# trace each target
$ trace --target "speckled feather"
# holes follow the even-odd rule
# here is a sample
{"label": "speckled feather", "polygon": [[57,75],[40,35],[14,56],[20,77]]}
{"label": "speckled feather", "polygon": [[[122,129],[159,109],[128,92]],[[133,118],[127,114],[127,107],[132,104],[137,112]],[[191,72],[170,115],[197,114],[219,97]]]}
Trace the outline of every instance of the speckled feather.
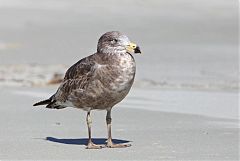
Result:
{"label": "speckled feather", "polygon": [[97,53],[94,54],[82,59],[68,69],[66,73],[63,81],[55,94],[49,99],[36,104],[34,105],[40,105],[48,103],[47,108],[58,108],[56,109],[64,108],[69,106],[89,111],[95,109],[108,109],[113,107],[114,105],[123,100],[128,93],[133,83],[135,75],[136,68],[134,59],[132,55],[127,52],[125,48],[109,44],[109,43],[112,38],[122,36],[124,40],[130,41],[125,35],[122,35],[118,32],[108,33],[100,38],[98,45]]}
{"label": "speckled feather", "polygon": [[65,75],[64,79],[56,93],[53,97],[54,100],[56,100],[56,104],[63,106],[72,106],[77,108],[88,109],[104,109],[113,107],[117,103],[121,101],[128,93],[131,87],[134,80],[135,72],[136,71],[134,58],[128,53],[122,54],[108,54],[96,53],[92,55],[81,60],[68,69]]}

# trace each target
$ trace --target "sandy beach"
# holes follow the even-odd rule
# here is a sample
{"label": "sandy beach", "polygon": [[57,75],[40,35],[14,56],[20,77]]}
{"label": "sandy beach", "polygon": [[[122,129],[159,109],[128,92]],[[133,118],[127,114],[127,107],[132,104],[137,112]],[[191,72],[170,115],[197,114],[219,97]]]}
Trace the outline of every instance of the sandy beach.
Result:
{"label": "sandy beach", "polygon": [[[148,1],[132,0],[112,1],[108,0],[98,1],[91,1],[43,0],[39,1],[27,0],[0,0],[0,144],[0,161],[5,160],[152,160],[196,161],[203,160],[228,160],[235,161],[239,160],[239,81],[238,30],[238,9],[237,2],[226,0],[197,1],[183,0],[172,1],[162,0],[152,0]],[[61,110],[51,110],[40,107],[33,107],[32,104],[40,100],[45,99],[52,95],[58,87],[57,81],[61,79],[68,68],[80,59],[95,52],[98,37],[105,32],[113,30],[119,30],[127,34],[131,40],[139,44],[144,54],[134,56],[137,64],[136,80],[127,98],[113,108],[113,136],[115,143],[132,143],[130,148],[116,149],[86,150],[87,137],[86,112],[77,109],[69,108]],[[106,143],[107,129],[105,123],[105,111],[93,111],[93,132],[94,142],[101,144]]]}
{"label": "sandy beach", "polygon": [[[99,150],[86,150],[85,145],[87,142],[87,131],[85,119],[86,113],[80,110],[69,108],[62,110],[51,110],[38,107],[32,108],[31,104],[40,99],[45,98],[48,94],[53,92],[54,88],[9,88],[1,87],[1,104],[2,102],[1,110],[0,125],[1,129],[0,138],[0,157],[4,160],[65,160],[100,160],[132,160],[237,160],[238,156],[239,131],[238,118],[236,113],[238,110],[236,99],[238,93],[206,92],[198,92],[198,96],[193,99],[187,99],[195,92],[189,91],[157,91],[145,89],[134,89],[129,96],[128,99],[117,105],[113,111],[113,134],[115,141],[121,143],[130,142],[133,146],[123,149],[110,149],[106,148]],[[93,111],[93,135],[95,143],[104,143],[106,139],[105,111]],[[215,107],[230,109],[220,113]],[[142,93],[154,93],[154,98],[147,94],[143,97]],[[218,101],[224,98],[227,103],[226,105]],[[202,109],[195,110],[193,109],[202,107]],[[167,98],[161,98],[162,94]],[[157,95],[162,99],[156,99]],[[159,109],[165,109],[165,113]],[[204,113],[210,115],[205,117]],[[176,101],[176,98],[182,101]]]}

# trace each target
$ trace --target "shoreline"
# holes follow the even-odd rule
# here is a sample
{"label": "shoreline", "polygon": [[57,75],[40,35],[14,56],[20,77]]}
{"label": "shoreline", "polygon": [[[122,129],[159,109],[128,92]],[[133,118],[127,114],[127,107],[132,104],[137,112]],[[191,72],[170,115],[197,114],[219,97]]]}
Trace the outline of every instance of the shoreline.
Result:
{"label": "shoreline", "polygon": [[[31,87],[45,87],[60,83],[63,77],[65,72],[69,66],[61,64],[49,65],[25,64],[16,64],[14,65],[0,65],[0,86],[9,86],[9,87],[13,86],[20,87],[24,86]],[[232,81],[234,80],[209,80],[203,77],[205,76],[200,77],[196,82],[196,80],[188,81],[187,79],[183,80],[179,80],[177,81],[163,76],[161,81],[154,80],[148,79],[142,79],[137,77],[133,87],[142,88],[147,88],[165,90],[183,90],[204,91],[208,91],[231,92],[238,92],[239,88],[239,80]]]}
{"label": "shoreline", "polygon": [[[128,95],[120,104],[116,105],[118,107],[140,110],[144,110],[151,111],[179,113],[186,114],[190,114],[209,117],[227,119],[233,119],[240,120],[239,114],[238,103],[238,92],[211,91],[184,90],[170,90],[166,89],[162,90],[157,89],[133,87]],[[2,89],[10,90],[10,93],[20,97],[26,96],[33,99],[34,97],[36,102],[42,99],[45,99],[51,96],[57,89],[59,85],[53,85],[55,86],[41,87],[2,87]]]}

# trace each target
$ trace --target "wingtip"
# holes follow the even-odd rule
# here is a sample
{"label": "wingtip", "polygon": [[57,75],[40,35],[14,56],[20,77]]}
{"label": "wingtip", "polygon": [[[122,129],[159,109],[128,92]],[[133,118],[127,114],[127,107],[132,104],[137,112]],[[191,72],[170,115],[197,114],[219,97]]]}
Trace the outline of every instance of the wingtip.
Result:
{"label": "wingtip", "polygon": [[37,106],[37,103],[36,103],[34,104],[33,105],[33,106]]}
{"label": "wingtip", "polygon": [[33,106],[39,106],[40,105],[39,101],[38,103],[34,103]]}
{"label": "wingtip", "polygon": [[34,106],[45,105],[51,103],[51,99],[46,99],[48,100],[45,100],[38,102],[32,105]]}

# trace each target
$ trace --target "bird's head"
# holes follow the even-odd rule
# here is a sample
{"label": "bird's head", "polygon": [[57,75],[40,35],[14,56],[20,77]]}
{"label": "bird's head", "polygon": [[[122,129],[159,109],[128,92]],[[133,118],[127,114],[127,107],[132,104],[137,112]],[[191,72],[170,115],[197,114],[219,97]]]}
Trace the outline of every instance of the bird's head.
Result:
{"label": "bird's head", "polygon": [[130,42],[129,38],[125,35],[121,33],[118,31],[113,31],[105,33],[101,36],[98,42],[97,49],[98,52],[103,53],[131,53],[129,54],[136,53],[141,53],[139,46],[138,46],[134,43]]}

